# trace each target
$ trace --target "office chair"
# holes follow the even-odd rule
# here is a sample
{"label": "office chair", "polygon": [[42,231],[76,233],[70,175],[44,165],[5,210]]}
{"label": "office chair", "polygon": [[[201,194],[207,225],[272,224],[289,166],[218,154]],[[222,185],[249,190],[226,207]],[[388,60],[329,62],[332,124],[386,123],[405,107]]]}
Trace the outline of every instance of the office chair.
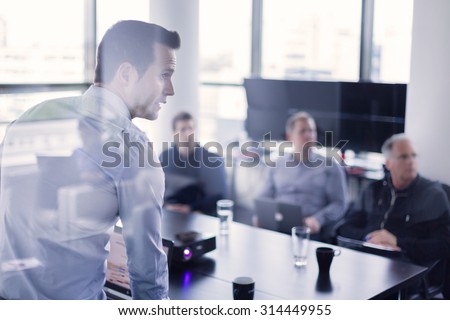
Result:
{"label": "office chair", "polygon": [[[428,268],[426,275],[422,278],[421,282],[421,290],[418,292],[410,295],[405,298],[412,299],[432,299],[442,294],[446,287],[450,286],[450,278],[447,274],[448,264],[448,259],[437,259],[427,266]],[[450,203],[450,186],[442,182],[442,187],[447,196]],[[431,272],[433,272],[433,278],[430,277]]]}
{"label": "office chair", "polygon": [[[444,259],[440,259],[433,262],[427,266],[428,268],[426,275],[421,279],[421,286],[419,292],[414,293],[405,297],[408,299],[426,299],[426,300],[435,298],[441,294],[443,289],[445,285],[446,273],[447,261]],[[436,271],[432,280],[430,277],[431,271]]]}

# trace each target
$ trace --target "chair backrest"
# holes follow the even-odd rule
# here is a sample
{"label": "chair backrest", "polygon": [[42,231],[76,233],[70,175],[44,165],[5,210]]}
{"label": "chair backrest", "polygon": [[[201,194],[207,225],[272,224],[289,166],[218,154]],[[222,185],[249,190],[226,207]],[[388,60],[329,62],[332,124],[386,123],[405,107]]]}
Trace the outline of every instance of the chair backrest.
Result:
{"label": "chair backrest", "polygon": [[[448,261],[445,259],[440,259],[435,261],[429,265],[428,275],[423,279],[423,287],[424,289],[420,298],[430,299],[442,293],[443,293],[444,288],[449,284],[445,283],[450,280],[448,280],[447,269]],[[443,189],[446,194],[450,203],[450,186],[444,183],[441,183]],[[432,280],[429,276],[432,271],[434,276]],[[409,298],[415,299],[414,296]]]}
{"label": "chair backrest", "polygon": [[442,187],[447,196],[447,197],[450,202],[450,186],[444,183],[440,183],[442,184]]}

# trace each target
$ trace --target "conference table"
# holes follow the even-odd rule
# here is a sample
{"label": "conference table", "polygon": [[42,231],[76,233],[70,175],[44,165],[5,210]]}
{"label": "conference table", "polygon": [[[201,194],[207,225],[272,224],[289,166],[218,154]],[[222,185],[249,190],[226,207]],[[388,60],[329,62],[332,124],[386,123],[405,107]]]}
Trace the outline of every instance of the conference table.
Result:
{"label": "conference table", "polygon": [[[192,299],[232,300],[232,280],[240,276],[249,276],[255,280],[255,299],[310,300],[350,300],[383,299],[396,294],[425,275],[428,268],[384,257],[314,241],[309,241],[308,260],[306,267],[294,267],[292,259],[291,239],[288,235],[235,222],[231,223],[228,235],[219,235],[219,222],[217,218],[195,213],[187,214],[165,211],[163,215],[163,237],[170,239],[180,232],[193,231],[216,235],[216,249],[194,260],[183,263],[172,263],[170,274],[170,297],[175,300]],[[315,249],[322,246],[332,247],[341,250],[341,254],[335,257],[332,263],[329,278],[320,277],[315,256]]]}

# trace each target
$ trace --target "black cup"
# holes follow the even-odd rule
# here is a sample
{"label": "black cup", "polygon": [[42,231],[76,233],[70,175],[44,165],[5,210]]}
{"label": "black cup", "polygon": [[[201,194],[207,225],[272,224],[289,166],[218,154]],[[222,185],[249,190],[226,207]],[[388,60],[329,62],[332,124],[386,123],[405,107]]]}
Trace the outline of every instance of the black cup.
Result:
{"label": "black cup", "polygon": [[319,270],[319,274],[325,275],[329,274],[330,267],[334,256],[338,256],[341,253],[340,250],[336,250],[332,248],[328,247],[320,247],[316,249],[316,254]]}
{"label": "black cup", "polygon": [[255,288],[255,284],[254,280],[250,277],[238,277],[234,279],[233,284],[233,299],[236,300],[253,300]]}
{"label": "black cup", "polygon": [[316,283],[316,290],[319,292],[328,293],[326,292],[331,292],[333,289],[332,283],[329,274],[319,273]]}

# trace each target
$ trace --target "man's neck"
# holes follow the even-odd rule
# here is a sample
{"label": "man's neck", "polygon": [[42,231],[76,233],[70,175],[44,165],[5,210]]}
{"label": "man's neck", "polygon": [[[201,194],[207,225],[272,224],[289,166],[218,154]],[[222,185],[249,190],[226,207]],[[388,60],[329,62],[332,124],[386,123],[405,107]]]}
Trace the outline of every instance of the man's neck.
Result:
{"label": "man's neck", "polygon": [[304,162],[308,160],[310,156],[309,148],[306,148],[299,151],[295,151],[294,155],[294,159],[300,162]]}
{"label": "man's neck", "polygon": [[403,190],[409,187],[413,181],[414,181],[417,176],[414,179],[406,180],[392,178],[392,184],[396,190]]}
{"label": "man's neck", "polygon": [[194,150],[195,149],[195,145],[194,143],[182,142],[183,143],[179,144],[176,145],[179,153],[183,156],[187,158]]}

